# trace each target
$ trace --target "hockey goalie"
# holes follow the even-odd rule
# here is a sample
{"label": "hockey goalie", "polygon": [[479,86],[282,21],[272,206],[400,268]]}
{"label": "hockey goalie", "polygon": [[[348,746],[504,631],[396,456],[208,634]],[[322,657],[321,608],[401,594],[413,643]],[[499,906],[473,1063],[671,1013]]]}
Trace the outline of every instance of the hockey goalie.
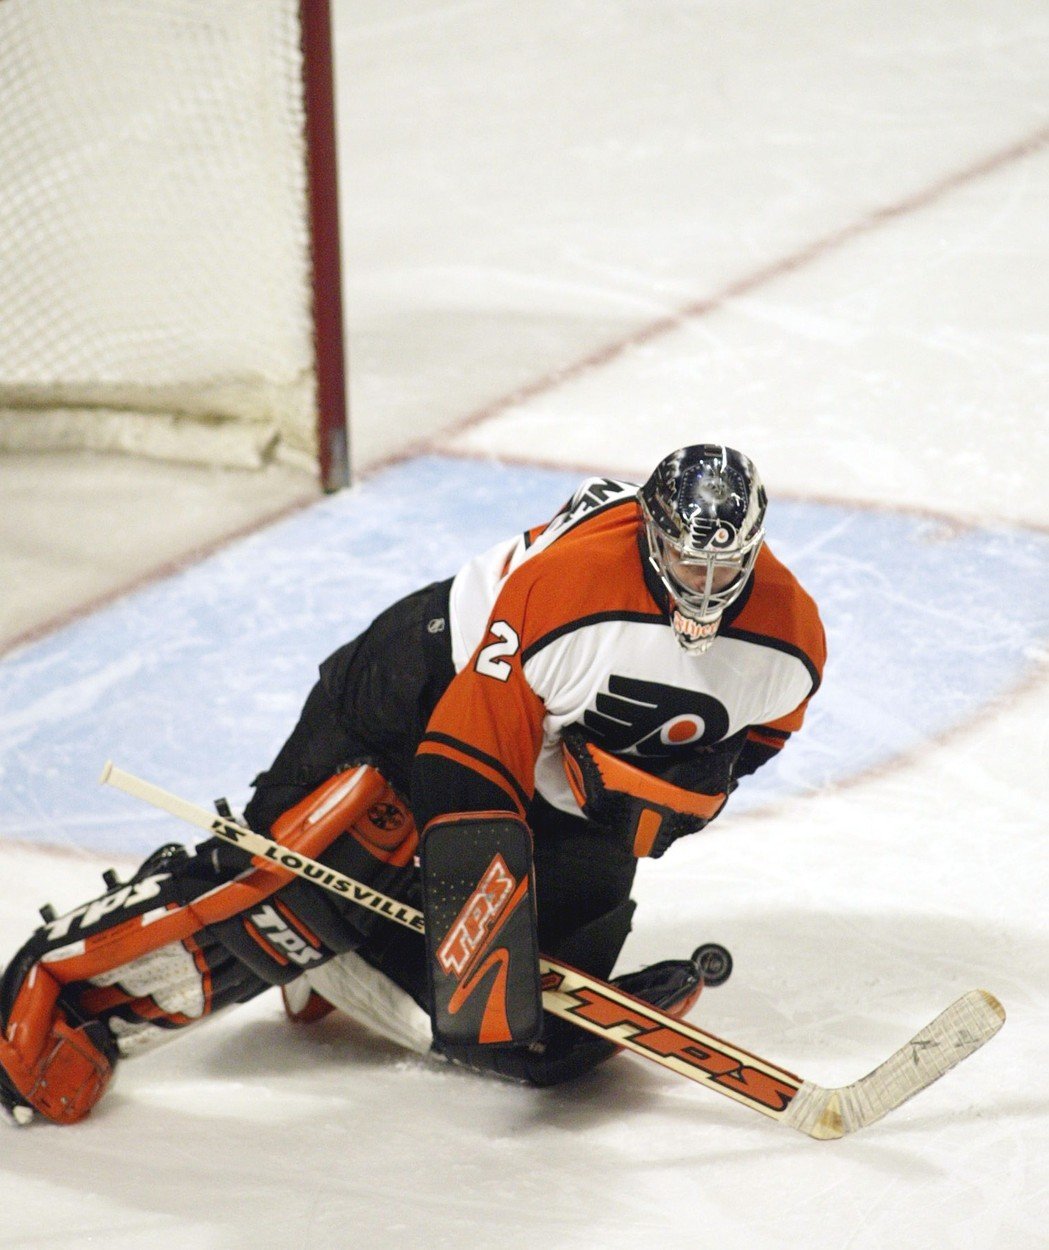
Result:
{"label": "hockey goalie", "polygon": [[[453,578],[423,588],[389,607],[360,635],[325,660],[293,730],[272,764],[256,778],[244,820],[283,847],[423,912],[425,933],[403,928],[355,900],[262,866],[223,840],[160,847],[126,883],[107,876],[107,892],[60,917],[49,912],[0,977],[0,1103],[13,1121],[76,1122],[98,1102],[119,1062],[229,1006],[280,985],[291,1018],[312,1020],[335,1006],[413,1049],[520,1081],[547,1086],[585,1073],[616,1048],[542,1011],[539,951],[604,979],[611,975],[631,927],[637,859],[662,856],[717,817],[739,781],[774,757],[800,728],[826,659],[823,629],[814,602],[764,542],[766,495],[753,463],[731,447],[688,446],[664,458],[642,487],[605,477],[586,480],[551,520],[474,557]],[[685,1012],[703,984],[691,959],[668,959],[614,982],[668,1012]]]}

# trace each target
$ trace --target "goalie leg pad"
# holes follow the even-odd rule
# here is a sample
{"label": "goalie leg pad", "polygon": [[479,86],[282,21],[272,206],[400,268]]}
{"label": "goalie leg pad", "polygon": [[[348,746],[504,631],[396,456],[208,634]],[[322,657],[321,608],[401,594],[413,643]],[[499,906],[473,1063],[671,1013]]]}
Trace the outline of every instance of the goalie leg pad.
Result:
{"label": "goalie leg pad", "polygon": [[103,1094],[117,1059],[198,1020],[228,1002],[245,1000],[266,987],[202,929],[193,904],[214,894],[221,877],[210,855],[189,856],[182,848],[169,844],[150,856],[131,881],[38,928],[0,976],[0,1102],[19,1119],[26,1119],[31,1108],[59,1124],[81,1119]]}
{"label": "goalie leg pad", "polygon": [[[363,765],[335,776],[278,819],[272,827],[272,837],[282,845],[305,851],[302,839],[323,840],[323,852],[305,852],[345,876],[364,882],[379,892],[404,899],[414,883],[414,855],[418,842],[414,821],[403,802],[373,767]],[[377,925],[386,923],[378,914],[296,876],[275,894],[260,895],[256,904],[226,921],[211,926],[211,932],[242,962],[270,984],[285,985],[334,956],[359,946]]]}
{"label": "goalie leg pad", "polygon": [[421,867],[430,1007],[436,1045],[511,1045],[535,1041],[542,1028],[531,838],[527,824],[507,813],[472,813],[439,818],[428,825],[422,841]]}
{"label": "goalie leg pad", "polygon": [[[230,1003],[240,1002],[361,940],[339,908],[376,920],[348,901],[315,916],[310,909],[323,892],[276,866],[246,869],[244,853],[226,851],[225,844],[205,843],[193,857],[175,845],[162,848],[150,857],[131,881],[39,927],[0,977],[0,1103],[17,1116],[31,1107],[60,1124],[82,1117],[101,1096],[118,1055],[132,1053]],[[411,874],[414,827],[377,770],[363,764],[332,779],[277,822],[273,832],[284,847],[314,858],[330,849],[335,868],[369,869],[387,885]]]}
{"label": "goalie leg pad", "polygon": [[72,986],[66,991],[68,998],[75,998],[78,1012],[104,1023],[111,1035],[121,1058],[133,1057],[171,1037],[174,1032],[197,1023],[228,1006],[247,1001],[269,987],[269,983],[257,976],[204,929],[192,937],[161,947],[115,969],[92,978],[82,986]]}

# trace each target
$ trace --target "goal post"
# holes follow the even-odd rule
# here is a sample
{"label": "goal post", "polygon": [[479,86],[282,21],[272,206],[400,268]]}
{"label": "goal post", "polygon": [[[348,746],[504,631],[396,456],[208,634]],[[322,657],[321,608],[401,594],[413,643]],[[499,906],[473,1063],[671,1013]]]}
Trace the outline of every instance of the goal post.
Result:
{"label": "goal post", "polygon": [[258,467],[274,461],[315,470],[325,490],[337,489],[348,481],[347,397],[342,308],[332,31],[328,0],[0,0],[0,451],[89,448],[218,465]]}
{"label": "goal post", "polygon": [[298,0],[304,60],[306,149],[310,215],[313,331],[317,390],[318,466],[321,484],[327,492],[346,486],[349,480],[349,458],[346,363],[341,281],[342,276],[338,196],[335,81],[330,0]]}

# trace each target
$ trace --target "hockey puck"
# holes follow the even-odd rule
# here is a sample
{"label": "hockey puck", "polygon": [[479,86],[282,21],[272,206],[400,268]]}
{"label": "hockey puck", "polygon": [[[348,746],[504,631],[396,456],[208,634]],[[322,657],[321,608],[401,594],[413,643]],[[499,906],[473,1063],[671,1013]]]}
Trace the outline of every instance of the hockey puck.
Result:
{"label": "hockey puck", "polygon": [[732,973],[733,963],[730,952],[718,943],[706,943],[697,948],[691,958],[701,973],[705,987],[717,987],[727,981]]}

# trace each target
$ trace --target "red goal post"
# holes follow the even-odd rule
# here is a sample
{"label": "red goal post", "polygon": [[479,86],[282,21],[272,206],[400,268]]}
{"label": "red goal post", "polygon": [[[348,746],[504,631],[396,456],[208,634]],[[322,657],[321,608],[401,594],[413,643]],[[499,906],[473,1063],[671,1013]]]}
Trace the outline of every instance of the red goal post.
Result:
{"label": "red goal post", "polygon": [[0,0],[0,451],[92,448],[219,465],[254,467],[274,461],[315,468],[325,490],[337,489],[348,481],[347,402],[342,310],[332,33],[328,0]]}

